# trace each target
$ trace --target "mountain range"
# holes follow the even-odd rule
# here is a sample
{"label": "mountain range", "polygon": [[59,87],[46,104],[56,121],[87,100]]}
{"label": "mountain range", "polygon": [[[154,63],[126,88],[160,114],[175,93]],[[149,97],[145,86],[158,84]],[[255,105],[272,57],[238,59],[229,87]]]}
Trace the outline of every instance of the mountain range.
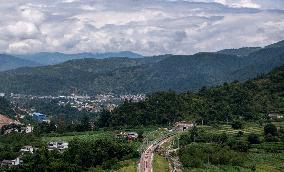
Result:
{"label": "mountain range", "polygon": [[23,59],[17,58],[13,56],[4,54],[0,54],[0,71],[4,71],[14,69],[25,66],[26,67],[33,67],[41,65],[35,62]]}
{"label": "mountain range", "polygon": [[284,41],[283,41],[261,48],[257,47],[226,50],[210,53],[199,53],[192,55],[168,55],[138,58],[128,58],[124,57],[101,59],[96,59],[92,58],[71,60],[60,64],[30,68],[21,68],[0,73],[0,92],[8,92],[38,95],[52,95],[76,93],[81,94],[93,94],[110,92],[122,94],[123,93],[147,93],[155,91],[167,90],[171,89],[179,92],[199,90],[203,85],[209,87],[223,84],[225,82],[231,82],[236,80],[245,81],[269,72],[274,68],[284,64]]}
{"label": "mountain range", "polygon": [[51,65],[62,63],[71,60],[78,59],[91,58],[100,59],[116,57],[140,58],[144,56],[130,51],[122,51],[121,52],[117,52],[95,53],[86,53],[68,54],[56,52],[43,52],[32,54],[18,54],[12,55],[4,54],[0,54],[0,71],[5,71],[23,67],[33,67]]}
{"label": "mountain range", "polygon": [[44,65],[52,65],[57,64],[71,60],[78,59],[93,58],[97,59],[101,59],[115,57],[122,57],[135,58],[139,58],[143,57],[142,55],[129,51],[122,51],[118,52],[114,52],[98,53],[84,53],[72,54],[68,54],[56,52],[42,52],[33,54],[15,55],[13,55],[19,58],[31,61]]}

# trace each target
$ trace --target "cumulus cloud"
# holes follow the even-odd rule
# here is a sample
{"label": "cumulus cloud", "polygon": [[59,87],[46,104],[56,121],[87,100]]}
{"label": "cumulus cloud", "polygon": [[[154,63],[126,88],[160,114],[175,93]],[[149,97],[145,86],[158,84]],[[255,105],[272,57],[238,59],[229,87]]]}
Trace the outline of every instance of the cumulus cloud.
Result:
{"label": "cumulus cloud", "polygon": [[86,0],[82,1],[74,0],[60,0],[56,1],[42,0],[25,0],[21,1],[15,0],[8,1],[0,1],[0,51],[7,53],[31,53],[43,51],[55,51],[71,53],[82,52],[95,52],[118,51],[128,50],[140,53],[146,55],[163,54],[167,53],[176,54],[192,54],[201,51],[214,51],[226,48],[235,48],[245,46],[261,46],[284,39],[284,0],[228,0],[154,0],[150,1],[134,0],[121,0],[117,1],[109,0]]}

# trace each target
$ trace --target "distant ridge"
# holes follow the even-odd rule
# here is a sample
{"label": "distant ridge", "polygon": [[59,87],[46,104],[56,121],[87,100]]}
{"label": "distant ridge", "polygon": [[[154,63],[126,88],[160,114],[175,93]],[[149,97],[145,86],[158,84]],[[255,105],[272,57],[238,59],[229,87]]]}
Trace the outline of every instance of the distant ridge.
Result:
{"label": "distant ridge", "polygon": [[139,54],[129,51],[123,51],[119,52],[115,52],[97,53],[86,53],[68,54],[56,52],[43,52],[32,54],[18,55],[14,55],[16,56],[19,58],[20,58],[38,63],[45,65],[50,65],[62,63],[70,60],[77,59],[92,58],[101,59],[115,57],[119,57],[138,58],[142,58],[143,56]]}
{"label": "distant ridge", "polygon": [[111,92],[119,94],[130,93],[147,93],[166,90],[174,90],[179,92],[190,91],[198,91],[202,86],[210,87],[223,84],[225,82],[229,83],[236,80],[245,81],[267,73],[275,68],[284,64],[284,47],[281,42],[272,45],[262,48],[243,48],[231,51],[225,51],[210,53],[199,53],[192,55],[168,55],[139,58],[116,58],[96,59],[92,58],[71,60],[60,64],[33,68],[23,68],[0,73],[0,92],[11,93],[9,92],[38,95],[50,95],[69,94],[75,91],[84,94],[93,95],[99,93],[107,93]]}
{"label": "distant ridge", "polygon": [[38,63],[27,60],[22,59],[9,55],[4,54],[0,54],[0,71],[4,71],[14,69],[21,67],[33,67],[41,65],[39,64]]}

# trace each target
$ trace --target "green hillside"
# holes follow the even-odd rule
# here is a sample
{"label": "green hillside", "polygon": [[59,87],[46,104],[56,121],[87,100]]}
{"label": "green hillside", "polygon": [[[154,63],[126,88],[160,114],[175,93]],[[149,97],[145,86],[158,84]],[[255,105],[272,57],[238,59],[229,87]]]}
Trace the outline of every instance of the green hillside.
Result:
{"label": "green hillside", "polygon": [[4,54],[0,54],[0,71],[4,71],[14,69],[21,67],[33,67],[41,65],[38,63],[27,60],[22,59],[14,57],[14,56]]}
{"label": "green hillside", "polygon": [[[238,55],[230,55],[222,53],[200,53],[193,55],[170,55],[140,58],[135,59],[125,58],[93,59],[86,59],[72,60],[61,64],[42,67],[30,68],[24,68],[0,73],[0,92],[9,92],[38,95],[52,95],[76,93],[93,95],[91,94],[111,92],[120,94],[127,93],[148,93],[158,91],[174,90],[179,92],[190,91],[196,91],[205,86],[209,87],[221,85],[225,82],[233,82],[234,80],[245,81],[269,72],[274,68],[284,64],[284,47],[280,41],[279,46],[277,43],[270,46],[252,51],[249,55],[244,56]],[[247,48],[239,51],[243,51],[247,52]]]}
{"label": "green hillside", "polygon": [[213,124],[220,121],[229,122],[239,119],[243,119],[247,121],[259,119],[265,117],[269,112],[284,113],[284,66],[283,66],[274,70],[270,73],[266,75],[253,80],[250,80],[244,83],[235,82],[221,86],[209,89],[203,88],[197,93],[191,93],[191,92],[179,94],[172,91],[164,92],[157,92],[149,95],[145,101],[136,103],[130,102],[126,102],[111,113],[107,112],[103,112],[101,116],[100,125],[108,127],[113,126],[126,126],[149,125],[154,125],[158,124],[163,125],[167,125],[176,121],[186,119],[193,119],[199,122],[203,120],[204,124],[209,123]]}

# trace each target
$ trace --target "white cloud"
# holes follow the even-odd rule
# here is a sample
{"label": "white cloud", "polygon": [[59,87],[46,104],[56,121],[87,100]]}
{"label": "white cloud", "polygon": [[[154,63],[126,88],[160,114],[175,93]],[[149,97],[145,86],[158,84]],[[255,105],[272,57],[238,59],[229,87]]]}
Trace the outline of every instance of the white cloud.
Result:
{"label": "white cloud", "polygon": [[5,33],[10,35],[16,38],[17,39],[29,39],[35,37],[38,32],[39,32],[35,24],[29,22],[19,21],[15,23],[13,23],[8,25],[4,31],[5,31]]}
{"label": "white cloud", "polygon": [[36,49],[41,47],[42,46],[40,41],[31,39],[28,39],[24,40],[16,42],[10,43],[8,48],[8,52],[13,53],[28,53],[35,50]]}
{"label": "white cloud", "polygon": [[121,0],[117,1],[109,0],[86,0],[82,1],[74,0],[60,0],[56,1],[42,0],[37,1],[29,0],[17,1],[19,0],[11,0],[7,1],[0,1],[0,52],[19,53],[46,51],[77,52],[91,51],[96,52],[129,50],[147,55],[171,53],[174,54],[190,54],[202,51],[213,51],[225,48],[248,46],[261,46],[284,39],[284,25],[283,21],[284,15],[284,1],[280,0],[161,0],[144,1],[130,0]]}

